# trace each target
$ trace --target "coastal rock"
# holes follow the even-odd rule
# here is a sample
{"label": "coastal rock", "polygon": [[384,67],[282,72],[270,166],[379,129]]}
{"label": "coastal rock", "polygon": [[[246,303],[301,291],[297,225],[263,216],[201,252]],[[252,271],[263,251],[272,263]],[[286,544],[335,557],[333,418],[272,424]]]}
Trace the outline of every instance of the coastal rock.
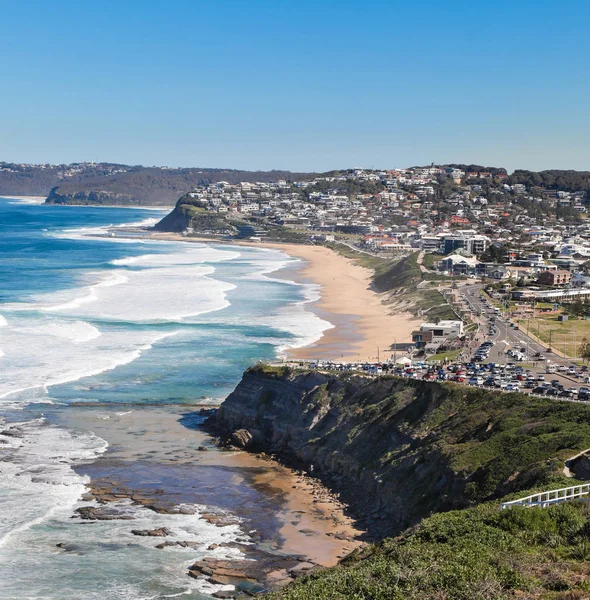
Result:
{"label": "coastal rock", "polygon": [[190,548],[197,549],[202,545],[198,542],[182,541],[167,541],[154,546],[158,549],[163,549],[169,547],[175,547]]}
{"label": "coastal rock", "polygon": [[240,448],[246,449],[252,445],[254,438],[251,432],[246,429],[240,429],[233,432],[231,436],[231,442],[236,446]]}
{"label": "coastal rock", "polygon": [[[222,404],[205,425],[230,444],[279,458],[284,464],[308,473],[339,494],[338,507],[344,501],[358,514],[367,516],[372,535],[378,538],[395,534],[430,512],[460,508],[466,503],[462,491],[467,480],[453,471],[448,457],[434,441],[425,440],[430,425],[425,417],[440,406],[443,412],[453,404],[452,390],[435,383],[388,377],[370,379],[354,374],[341,375],[271,366],[259,365],[246,370],[240,383]],[[334,496],[305,476],[299,483],[313,488],[315,505],[334,500]],[[432,490],[427,505],[423,501],[425,490]],[[471,394],[485,393],[478,390]]]}
{"label": "coastal rock", "polygon": [[75,510],[79,518],[86,520],[132,520],[135,518],[128,514],[124,514],[115,510],[103,507],[82,507]]}
{"label": "coastal rock", "polygon": [[159,528],[152,530],[133,530],[130,532],[134,535],[138,536],[159,537],[164,537],[172,535],[172,531],[164,527]]}
{"label": "coastal rock", "polygon": [[288,570],[289,574],[293,576],[297,576],[307,572],[314,568],[314,564],[307,562],[301,562]]}

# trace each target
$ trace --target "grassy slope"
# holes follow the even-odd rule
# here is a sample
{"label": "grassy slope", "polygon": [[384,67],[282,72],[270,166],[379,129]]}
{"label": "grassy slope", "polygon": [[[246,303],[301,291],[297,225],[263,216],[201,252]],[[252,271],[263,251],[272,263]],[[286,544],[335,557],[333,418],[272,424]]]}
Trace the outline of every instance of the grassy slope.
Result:
{"label": "grassy slope", "polygon": [[[433,383],[388,376],[371,379],[350,375],[327,375],[322,386],[314,379],[309,385],[306,380],[308,372],[260,366],[250,369],[251,374],[262,373],[264,378],[288,380],[280,394],[313,386],[305,397],[306,415],[315,425],[306,429],[308,450],[321,449],[324,454],[333,452],[379,474],[385,483],[391,482],[395,490],[402,488],[416,510],[409,512],[409,522],[429,511],[464,506],[472,502],[482,502],[512,494],[520,495],[524,490],[573,485],[563,474],[564,461],[575,454],[590,447],[590,405],[532,397],[520,393],[506,394],[449,383]],[[264,428],[266,419],[273,416],[263,412],[258,415],[257,427]]]}
{"label": "grassy slope", "polygon": [[582,503],[564,504],[544,510],[518,508],[502,511],[491,505],[436,515],[425,520],[417,527],[396,539],[391,539],[348,557],[341,566],[313,573],[271,597],[277,600],[422,600],[426,599],[471,600],[514,598],[530,599],[535,598],[574,600],[589,597],[590,583],[590,505]]}
{"label": "grassy slope", "polygon": [[382,293],[391,293],[395,295],[395,301],[402,301],[410,311],[416,313],[428,309],[428,319],[455,319],[456,315],[451,309],[446,301],[436,289],[417,289],[418,284],[425,281],[431,281],[434,285],[447,279],[435,273],[423,273],[417,261],[418,253],[416,252],[397,260],[387,259],[356,251],[345,245],[336,243],[327,244],[333,250],[353,260],[358,264],[374,271],[374,281],[375,289]]}

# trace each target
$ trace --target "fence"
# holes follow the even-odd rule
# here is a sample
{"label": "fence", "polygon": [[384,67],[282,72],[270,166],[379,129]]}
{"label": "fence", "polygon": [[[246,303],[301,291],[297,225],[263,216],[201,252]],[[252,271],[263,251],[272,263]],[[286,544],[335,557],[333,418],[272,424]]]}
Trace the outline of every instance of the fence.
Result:
{"label": "fence", "polygon": [[501,508],[502,510],[516,505],[528,507],[540,506],[544,508],[549,505],[562,502],[590,494],[590,483],[581,485],[558,489],[534,494],[520,499],[502,503]]}

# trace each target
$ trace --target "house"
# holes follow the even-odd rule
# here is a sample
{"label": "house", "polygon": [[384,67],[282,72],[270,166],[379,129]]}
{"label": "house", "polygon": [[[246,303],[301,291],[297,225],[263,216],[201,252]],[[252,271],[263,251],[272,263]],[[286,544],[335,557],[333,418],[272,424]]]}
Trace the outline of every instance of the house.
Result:
{"label": "house", "polygon": [[437,323],[423,323],[417,331],[412,332],[412,339],[418,349],[430,344],[439,344],[446,341],[459,338],[463,336],[463,321],[457,320],[442,320]]}
{"label": "house", "polygon": [[488,248],[490,241],[486,236],[480,235],[465,235],[444,236],[444,253],[448,254],[460,248],[467,250],[471,254],[477,255],[483,253]]}
{"label": "house", "polygon": [[478,262],[476,258],[465,253],[464,251],[458,250],[457,252],[450,255],[439,261],[438,265],[440,270],[458,275],[465,275],[474,272]]}
{"label": "house", "polygon": [[541,272],[538,277],[537,282],[538,284],[543,285],[554,287],[562,287],[568,285],[571,279],[572,275],[569,271],[564,270],[560,270],[550,271],[546,270]]}

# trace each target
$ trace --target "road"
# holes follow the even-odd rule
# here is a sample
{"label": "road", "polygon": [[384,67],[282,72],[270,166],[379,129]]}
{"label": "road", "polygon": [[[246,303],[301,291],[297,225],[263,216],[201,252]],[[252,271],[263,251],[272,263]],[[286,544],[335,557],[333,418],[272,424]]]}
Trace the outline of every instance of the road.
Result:
{"label": "road", "polygon": [[[520,350],[525,347],[525,354],[530,358],[529,363],[533,363],[532,372],[545,374],[547,364],[564,365],[568,367],[572,364],[570,360],[547,352],[547,345],[542,345],[532,339],[523,331],[512,328],[501,315],[495,315],[495,322],[496,334],[488,336],[489,324],[489,317],[494,315],[493,310],[488,309],[481,297],[480,293],[483,286],[479,284],[473,284],[460,287],[460,292],[465,295],[476,320],[480,326],[478,341],[470,347],[473,351],[483,340],[489,339],[495,343],[489,355],[489,362],[505,363],[514,361],[506,352],[512,348]],[[556,379],[566,387],[581,386],[581,380],[577,380],[556,372],[555,374],[546,374],[546,381]],[[535,364],[534,357],[537,352],[546,357]]]}

